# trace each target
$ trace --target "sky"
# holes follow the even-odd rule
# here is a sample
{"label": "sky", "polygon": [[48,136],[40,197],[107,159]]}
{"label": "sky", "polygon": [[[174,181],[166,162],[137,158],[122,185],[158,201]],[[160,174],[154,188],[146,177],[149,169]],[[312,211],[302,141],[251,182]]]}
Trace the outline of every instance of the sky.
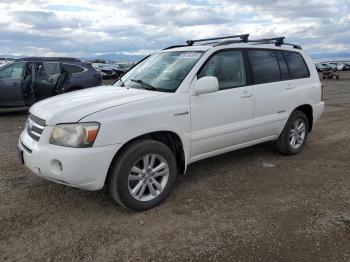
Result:
{"label": "sky", "polygon": [[337,59],[350,58],[350,0],[344,0],[292,0],[222,0],[218,1],[208,0],[169,0],[165,1],[157,0],[102,0],[0,0],[0,55],[33,56],[61,56],[92,57],[105,54],[144,55],[173,44],[183,44],[187,39],[191,39],[249,33],[252,39],[265,37],[286,36],[288,41],[302,45],[304,49],[308,51],[315,60],[326,59]]}

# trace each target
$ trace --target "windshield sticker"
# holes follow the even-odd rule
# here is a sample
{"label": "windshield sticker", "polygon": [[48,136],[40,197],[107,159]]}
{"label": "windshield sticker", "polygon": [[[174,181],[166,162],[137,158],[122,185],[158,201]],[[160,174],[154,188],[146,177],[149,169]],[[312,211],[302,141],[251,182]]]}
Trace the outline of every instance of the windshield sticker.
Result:
{"label": "windshield sticker", "polygon": [[183,58],[193,58],[191,59],[195,58],[199,58],[201,55],[201,53],[197,52],[186,52],[184,53],[183,53],[178,57]]}

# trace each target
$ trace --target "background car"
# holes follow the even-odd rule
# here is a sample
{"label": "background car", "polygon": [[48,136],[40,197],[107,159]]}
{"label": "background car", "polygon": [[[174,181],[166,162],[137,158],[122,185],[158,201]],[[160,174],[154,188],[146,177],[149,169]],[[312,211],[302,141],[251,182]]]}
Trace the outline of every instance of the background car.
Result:
{"label": "background car", "polygon": [[327,68],[326,66],[319,63],[316,63],[315,66],[318,72],[322,72],[328,69]]}
{"label": "background car", "polygon": [[95,69],[96,70],[100,73],[103,79],[106,79],[117,78],[117,75],[115,71],[115,67],[111,64],[93,63],[92,65]]}
{"label": "background car", "polygon": [[344,70],[344,66],[346,66],[342,63],[336,62],[329,62],[329,64],[336,67],[338,69],[336,70],[343,71]]}
{"label": "background car", "polygon": [[117,63],[117,64],[121,70],[124,70],[122,71],[126,72],[135,64],[133,63]]}
{"label": "background car", "polygon": [[1,67],[5,65],[10,62],[14,61],[16,59],[12,58],[4,57],[0,57],[0,67]]}
{"label": "background car", "polygon": [[59,94],[72,91],[101,85],[102,80],[100,75],[90,64],[82,62],[78,59],[70,58],[31,57],[18,59],[0,68],[0,107],[8,107],[29,106],[40,100]]}
{"label": "background car", "polygon": [[350,62],[345,62],[344,65],[345,63],[344,70],[345,71],[350,71]]}

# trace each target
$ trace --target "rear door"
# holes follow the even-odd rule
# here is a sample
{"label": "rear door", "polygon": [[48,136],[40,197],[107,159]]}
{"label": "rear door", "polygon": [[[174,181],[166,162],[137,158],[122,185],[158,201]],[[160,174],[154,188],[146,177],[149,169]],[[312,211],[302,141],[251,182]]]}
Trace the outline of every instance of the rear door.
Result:
{"label": "rear door", "polygon": [[33,87],[35,95],[37,101],[47,98],[53,95],[54,95],[54,90],[56,86],[58,79],[60,75],[60,64],[57,62],[43,62],[45,63],[40,64],[36,74],[35,79],[33,82]]}
{"label": "rear door", "polygon": [[255,98],[254,126],[253,133],[253,140],[264,139],[272,136],[276,136],[280,134],[288,118],[290,111],[294,104],[295,95],[293,90],[294,88],[294,84],[290,79],[288,69],[281,52],[275,50],[265,49],[247,49],[248,56],[250,63],[254,85],[253,86]]}
{"label": "rear door", "polygon": [[13,63],[4,67],[0,69],[0,106],[22,106],[24,105],[21,85],[22,81],[25,63],[21,62],[17,63]]}

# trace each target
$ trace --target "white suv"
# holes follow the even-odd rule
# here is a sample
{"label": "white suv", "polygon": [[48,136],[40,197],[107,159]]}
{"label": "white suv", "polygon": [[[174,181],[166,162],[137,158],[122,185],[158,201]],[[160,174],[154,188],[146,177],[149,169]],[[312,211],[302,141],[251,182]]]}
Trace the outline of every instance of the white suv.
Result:
{"label": "white suv", "polygon": [[107,185],[113,197],[120,205],[133,210],[143,210],[156,206],[168,197],[174,185],[178,173],[184,174],[189,164],[205,158],[268,141],[274,141],[279,152],[288,155],[298,154],[303,148],[313,124],[324,111],[323,90],[316,70],[309,56],[298,46],[284,43],[283,38],[249,40],[247,35],[222,38],[188,41],[187,45],[170,47],[152,55],[141,61],[111,86],[98,87],[60,95],[40,102],[31,107],[28,120],[19,140],[19,155],[27,167],[38,176],[63,184],[87,190],[98,190]]}

